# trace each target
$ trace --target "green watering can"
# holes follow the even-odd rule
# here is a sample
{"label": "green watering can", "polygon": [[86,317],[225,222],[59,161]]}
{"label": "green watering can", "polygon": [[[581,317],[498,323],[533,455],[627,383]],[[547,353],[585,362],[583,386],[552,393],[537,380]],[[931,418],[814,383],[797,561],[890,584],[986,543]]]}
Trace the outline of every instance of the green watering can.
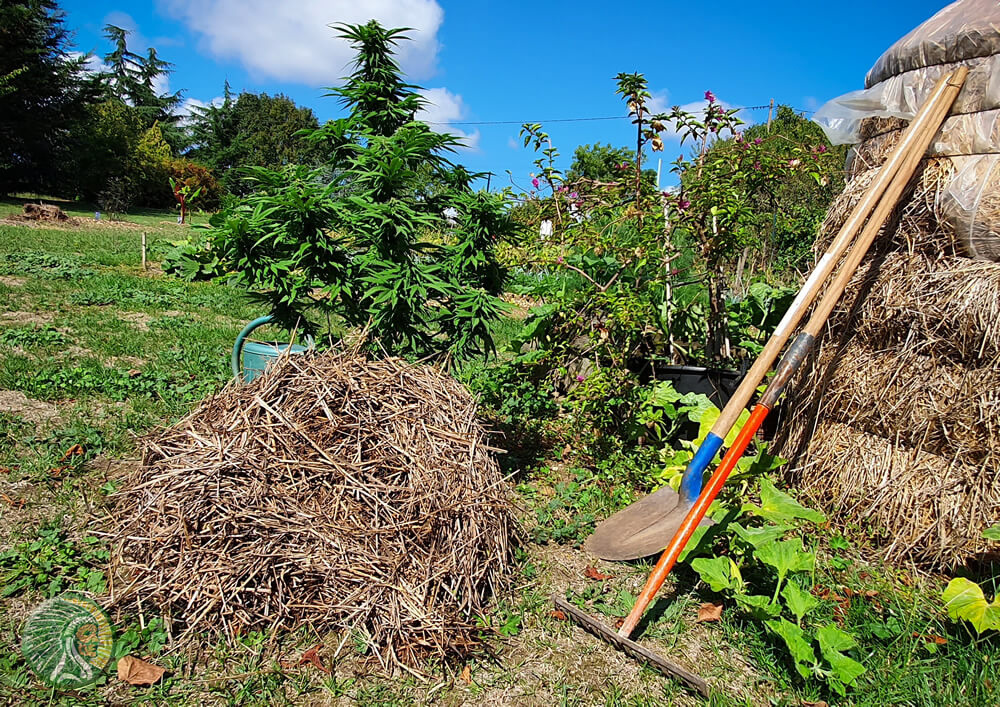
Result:
{"label": "green watering can", "polygon": [[231,366],[234,377],[248,383],[264,372],[269,364],[287,352],[296,353],[301,353],[311,349],[313,345],[312,337],[305,338],[308,345],[288,344],[275,341],[268,341],[264,342],[248,340],[249,335],[256,329],[273,321],[273,317],[269,315],[251,321],[239,334],[235,342],[231,359]]}

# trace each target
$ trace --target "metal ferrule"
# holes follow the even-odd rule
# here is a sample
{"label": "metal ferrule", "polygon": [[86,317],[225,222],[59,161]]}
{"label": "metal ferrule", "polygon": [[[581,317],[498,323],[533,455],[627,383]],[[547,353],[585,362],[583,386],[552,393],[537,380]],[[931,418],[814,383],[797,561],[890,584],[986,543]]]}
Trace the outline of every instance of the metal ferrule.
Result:
{"label": "metal ferrule", "polygon": [[801,332],[795,339],[784,355],[776,368],[775,374],[758,404],[771,409],[776,405],[785,388],[799,368],[811,349],[815,340],[814,336],[806,332]]}

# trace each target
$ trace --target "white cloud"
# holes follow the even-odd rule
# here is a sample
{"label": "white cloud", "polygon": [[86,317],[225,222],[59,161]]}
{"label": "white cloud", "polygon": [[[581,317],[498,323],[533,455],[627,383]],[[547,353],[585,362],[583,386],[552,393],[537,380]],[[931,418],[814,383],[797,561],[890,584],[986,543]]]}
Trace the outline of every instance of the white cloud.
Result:
{"label": "white cloud", "polygon": [[669,93],[666,89],[661,91],[652,92],[651,97],[647,99],[646,106],[648,111],[654,114],[671,112],[672,106],[669,102]]}
{"label": "white cloud", "polygon": [[453,93],[443,87],[437,88],[421,89],[420,93],[427,102],[417,115],[417,119],[429,123],[431,128],[439,132],[447,132],[462,138],[464,145],[463,149],[474,152],[478,151],[481,134],[478,128],[470,133],[459,129],[450,124],[456,121],[460,121],[467,116],[467,109],[461,96]]}
{"label": "white cloud", "polygon": [[409,40],[398,44],[398,56],[404,71],[415,79],[426,78],[434,73],[439,46],[437,35],[445,14],[436,0],[298,0],[294,3],[269,0],[160,0],[160,6],[166,12],[181,19],[202,38],[203,47],[214,56],[237,61],[256,76],[288,81],[314,86],[334,86],[349,70],[353,51],[345,40],[336,37],[337,31],[328,25],[336,23],[363,23],[374,18],[387,27],[410,27]]}
{"label": "white cloud", "polygon": [[69,60],[76,60],[83,57],[85,60],[83,67],[84,71],[88,73],[99,73],[108,71],[109,67],[103,62],[101,58],[93,54],[84,55],[82,52],[70,51],[66,55]]}
{"label": "white cloud", "polygon": [[508,147],[513,150],[517,150],[521,149],[522,143],[513,136],[509,136],[507,142]]}

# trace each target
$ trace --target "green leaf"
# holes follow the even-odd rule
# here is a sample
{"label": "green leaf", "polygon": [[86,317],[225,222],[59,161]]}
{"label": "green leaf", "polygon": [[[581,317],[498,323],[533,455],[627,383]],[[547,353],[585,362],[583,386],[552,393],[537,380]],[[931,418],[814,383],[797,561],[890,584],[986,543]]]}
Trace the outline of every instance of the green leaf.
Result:
{"label": "green leaf", "polygon": [[770,597],[758,595],[735,594],[734,598],[742,607],[756,619],[761,620],[768,618],[776,618],[780,616],[781,611],[780,606],[775,605],[772,601]]}
{"label": "green leaf", "polygon": [[710,587],[713,591],[720,592],[733,587],[730,574],[730,560],[725,557],[714,557],[712,558],[696,558],[691,562],[691,566]]}
{"label": "green leaf", "polygon": [[735,523],[731,527],[740,538],[755,548],[777,541],[781,537],[790,529],[788,526],[776,525],[768,525],[761,527],[754,527],[746,528],[739,524]]}
{"label": "green leaf", "polygon": [[788,581],[782,588],[781,595],[785,600],[786,605],[796,618],[797,622],[801,624],[802,619],[814,608],[819,604],[818,600],[810,594],[802,589],[793,581]]}
{"label": "green leaf", "polygon": [[958,577],[951,580],[941,596],[950,616],[954,618],[969,621],[979,634],[991,629],[1000,630],[1000,597],[994,599],[991,604],[986,601],[982,588],[977,584],[965,578]]}
{"label": "green leaf", "polygon": [[811,673],[811,667],[816,663],[815,651],[801,628],[785,619],[780,619],[776,621],[767,621],[766,626],[783,639],[793,659],[796,669],[804,679],[809,677]]}
{"label": "green leaf", "polygon": [[983,537],[989,540],[1000,541],[1000,524],[998,524],[986,529],[983,533]]}
{"label": "green leaf", "polygon": [[830,665],[832,669],[832,674],[842,683],[846,685],[852,684],[858,676],[865,672],[865,667],[858,662],[840,652],[856,646],[856,641],[851,635],[841,630],[832,624],[828,624],[817,630],[816,636],[820,646],[820,652]]}
{"label": "green leaf", "polygon": [[814,553],[804,552],[801,538],[794,538],[784,541],[770,543],[754,550],[754,554],[759,560],[777,569],[781,579],[790,572],[804,571],[811,571],[814,566]]}
{"label": "green leaf", "polygon": [[817,524],[825,522],[825,517],[817,511],[804,507],[787,494],[777,489],[771,481],[766,478],[762,478],[760,483],[761,487],[761,507],[747,504],[743,508],[774,522],[785,522],[797,519],[804,519]]}

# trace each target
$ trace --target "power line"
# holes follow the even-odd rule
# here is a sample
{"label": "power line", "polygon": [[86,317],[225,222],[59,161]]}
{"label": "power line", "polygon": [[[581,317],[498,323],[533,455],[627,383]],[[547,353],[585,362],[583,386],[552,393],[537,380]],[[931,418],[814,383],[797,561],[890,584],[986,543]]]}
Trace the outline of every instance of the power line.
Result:
{"label": "power line", "polygon": [[[540,124],[557,123],[582,122],[626,120],[631,120],[631,115],[621,115],[617,116],[564,118],[541,120],[501,120],[479,121],[424,121],[429,125],[473,126],[496,125],[518,125],[540,123]],[[768,104],[755,106],[746,106],[738,108],[737,112],[742,111],[767,109],[772,107]],[[801,114],[812,113],[816,111],[792,108],[795,112]]]}

